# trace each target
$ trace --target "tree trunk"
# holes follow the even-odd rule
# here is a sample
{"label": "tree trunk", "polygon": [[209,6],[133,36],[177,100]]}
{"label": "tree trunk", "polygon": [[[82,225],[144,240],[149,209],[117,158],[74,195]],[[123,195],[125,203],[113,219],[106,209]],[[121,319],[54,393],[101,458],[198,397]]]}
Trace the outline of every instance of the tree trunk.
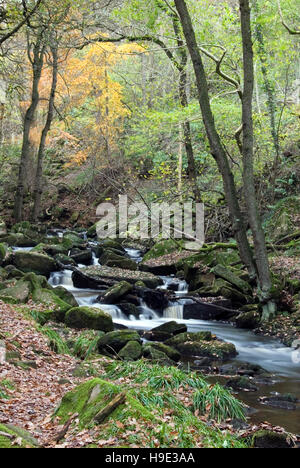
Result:
{"label": "tree trunk", "polygon": [[43,168],[43,162],[46,143],[47,136],[50,130],[54,114],[54,106],[56,90],[57,86],[58,68],[58,51],[57,46],[53,46],[55,47],[51,47],[52,57],[53,62],[52,65],[52,82],[50,95],[49,100],[48,110],[46,123],[43,129],[40,142],[38,154],[36,175],[35,178],[34,199],[34,203],[32,215],[33,222],[37,222],[38,218],[40,214],[41,206],[41,201],[43,190],[42,186]]}
{"label": "tree trunk", "polygon": [[[33,59],[31,60],[33,72],[33,79],[31,99],[31,103],[25,115],[23,130],[23,140],[21,156],[19,168],[18,182],[15,199],[15,221],[18,222],[22,221],[23,217],[23,210],[27,163],[30,156],[30,133],[39,101],[39,86],[44,60],[45,48],[42,42],[41,34],[34,45],[33,54]],[[30,50],[28,54],[30,56]]]}
{"label": "tree trunk", "polygon": [[243,172],[244,188],[246,203],[248,210],[250,224],[253,235],[256,261],[258,272],[259,290],[261,302],[264,304],[264,310],[263,319],[269,320],[276,311],[275,305],[272,301],[271,296],[272,283],[271,278],[265,237],[259,213],[256,195],[255,186],[253,162],[254,158],[254,141],[253,118],[254,71],[253,52],[251,25],[251,16],[249,0],[239,0],[241,16],[241,24],[243,47],[243,56],[244,82],[242,122],[243,120]]}
{"label": "tree trunk", "polygon": [[223,180],[225,193],[229,208],[231,220],[238,245],[241,258],[248,269],[250,275],[253,279],[257,275],[255,264],[249,243],[238,200],[234,177],[230,167],[229,161],[216,128],[214,119],[210,103],[207,80],[202,59],[189,13],[186,4],[184,0],[175,0],[175,4],[180,18],[183,30],[193,63],[195,73],[198,92],[198,97],[201,109],[203,120],[208,138],[212,155],[216,161]]}

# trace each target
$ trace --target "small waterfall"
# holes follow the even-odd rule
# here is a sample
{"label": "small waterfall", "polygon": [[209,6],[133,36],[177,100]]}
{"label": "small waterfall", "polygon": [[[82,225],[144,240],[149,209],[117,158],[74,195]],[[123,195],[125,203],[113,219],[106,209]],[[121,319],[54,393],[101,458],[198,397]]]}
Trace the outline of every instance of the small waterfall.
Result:
{"label": "small waterfall", "polygon": [[140,250],[129,248],[125,248],[125,251],[130,258],[137,263],[139,263],[141,262],[143,257],[142,256],[142,252]]}
{"label": "small waterfall", "polygon": [[141,313],[141,317],[140,315],[141,320],[154,320],[159,319],[159,315],[152,309],[148,307],[146,303],[143,301],[141,301],[140,307]]}
{"label": "small waterfall", "polygon": [[183,317],[184,305],[178,303],[174,303],[168,307],[164,310],[163,317],[169,319],[179,320],[183,320]]}
{"label": "small waterfall", "polygon": [[92,265],[99,266],[100,266],[99,260],[96,256],[95,252],[92,252]]}
{"label": "small waterfall", "polygon": [[51,273],[49,280],[49,284],[54,287],[61,286],[65,287],[67,289],[71,289],[75,286],[73,286],[72,275],[72,271],[68,270],[62,270],[64,271],[55,272]]}
{"label": "small waterfall", "polygon": [[35,247],[12,247],[13,252],[23,251],[24,252],[28,252],[33,251],[31,250]]}

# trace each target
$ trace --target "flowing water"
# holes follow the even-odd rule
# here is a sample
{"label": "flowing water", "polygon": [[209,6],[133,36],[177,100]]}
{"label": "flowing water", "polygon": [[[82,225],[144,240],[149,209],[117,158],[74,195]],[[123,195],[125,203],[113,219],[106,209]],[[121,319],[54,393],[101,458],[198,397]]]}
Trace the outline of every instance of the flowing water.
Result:
{"label": "flowing water", "polygon": [[[219,338],[233,343],[236,347],[239,354],[235,360],[259,365],[275,376],[271,385],[260,385],[258,392],[252,393],[240,392],[239,397],[256,411],[251,417],[253,422],[268,421],[273,424],[285,427],[290,432],[300,434],[300,410],[290,411],[267,407],[258,402],[259,396],[269,396],[274,393],[287,394],[292,394],[300,399],[300,365],[295,358],[294,350],[283,346],[280,342],[268,337],[258,336],[251,332],[238,329],[228,324],[213,321],[193,320],[183,320],[183,312],[185,304],[193,302],[191,300],[183,297],[187,294],[188,287],[186,283],[172,277],[162,277],[164,282],[163,289],[167,289],[171,287],[177,297],[164,311],[162,317],[141,301],[139,309],[141,313],[138,319],[133,316],[127,317],[118,306],[101,304],[97,301],[101,290],[79,289],[74,287],[72,280],[72,271],[53,272],[49,281],[52,286],[63,286],[72,292],[80,305],[98,307],[110,313],[115,323],[120,325],[139,330],[149,330],[163,323],[173,320],[187,325],[189,331],[193,332],[209,330]],[[143,257],[138,250],[126,249],[127,255],[139,263]],[[93,264],[97,264],[98,260],[93,256]]]}

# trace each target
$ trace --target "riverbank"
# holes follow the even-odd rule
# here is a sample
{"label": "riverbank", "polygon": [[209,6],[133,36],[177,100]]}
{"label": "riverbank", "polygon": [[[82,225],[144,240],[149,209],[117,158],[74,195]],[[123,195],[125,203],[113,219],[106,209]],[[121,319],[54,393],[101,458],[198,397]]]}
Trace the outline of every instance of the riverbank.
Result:
{"label": "riverbank", "polygon": [[[177,253],[172,243],[159,244],[150,250],[136,245],[125,245],[114,240],[97,242],[94,229],[79,232],[63,231],[34,232],[31,226],[26,223],[16,227],[8,234],[3,235],[3,248],[0,299],[11,304],[11,311],[21,313],[37,327],[37,332],[46,334],[52,351],[85,360],[86,370],[76,382],[62,375],[62,381],[71,382],[73,391],[79,385],[90,382],[87,387],[79,387],[79,393],[93,393],[93,385],[105,393],[109,390],[116,398],[124,393],[122,378],[130,385],[129,398],[135,409],[143,412],[139,405],[147,406],[153,402],[153,412],[160,411],[156,424],[170,422],[173,428],[176,421],[167,418],[164,412],[179,404],[177,418],[185,421],[188,433],[191,424],[204,440],[210,427],[227,431],[235,438],[233,444],[240,443],[253,443],[249,436],[265,421],[263,408],[280,385],[285,394],[293,392],[299,373],[298,365],[292,363],[292,350],[280,347],[275,340],[257,337],[247,329],[249,324],[257,323],[258,306],[250,295],[251,290],[246,275],[230,265],[236,260],[235,244],[209,245],[195,255]],[[229,412],[224,415],[220,426],[215,415],[206,414],[211,405],[210,387],[203,378],[203,374],[225,377],[226,390],[219,386],[212,386],[213,391],[220,391],[230,402],[224,406]],[[271,409],[269,413],[272,424],[263,424],[264,428],[275,428],[275,432],[282,434],[281,420],[288,423],[285,428],[291,432],[299,432],[297,422],[298,409],[293,400],[292,416],[288,422],[282,411],[282,403],[280,398],[281,407]],[[232,395],[232,391],[255,410],[256,417],[251,416],[247,423],[235,422],[236,417],[230,413],[230,405],[238,404]],[[184,371],[184,361],[195,373],[197,382],[206,390],[201,396],[202,410],[194,406],[196,384],[190,374]],[[129,368],[132,375],[144,372],[143,382],[147,382],[147,396],[143,392],[142,383],[126,377]],[[177,395],[179,402],[170,402],[165,395],[166,387],[174,391],[183,388]],[[187,444],[206,445],[198,439],[183,440],[179,432],[175,444]],[[82,414],[77,418],[80,429],[85,430],[86,414]],[[256,386],[263,389],[250,399],[247,392]],[[153,377],[158,377],[161,387],[153,389],[150,382]],[[208,444],[221,444],[220,440],[210,434]],[[186,393],[189,413],[179,396]],[[165,381],[165,375],[170,375],[175,384]],[[67,424],[63,408],[61,423]],[[67,411],[77,415],[79,407]],[[104,380],[112,385],[106,391]],[[157,261],[152,259],[153,252],[159,256]],[[160,400],[155,397],[160,388]],[[231,320],[231,324],[224,324],[225,319]],[[101,381],[91,382],[95,376]],[[110,440],[107,434],[101,440]],[[279,383],[285,378],[285,386]],[[117,365],[120,373],[115,374]],[[133,391],[138,387],[138,395]]]}

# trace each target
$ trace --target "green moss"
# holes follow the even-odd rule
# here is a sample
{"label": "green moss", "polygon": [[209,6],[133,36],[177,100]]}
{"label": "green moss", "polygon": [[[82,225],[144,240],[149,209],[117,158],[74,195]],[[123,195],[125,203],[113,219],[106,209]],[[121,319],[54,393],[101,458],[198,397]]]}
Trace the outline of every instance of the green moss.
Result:
{"label": "green moss", "polygon": [[120,360],[121,359],[122,359],[126,361],[135,361],[139,359],[142,355],[142,347],[140,343],[136,341],[129,341],[122,349],[119,353]]}
{"label": "green moss", "polygon": [[82,384],[77,387],[72,391],[68,393],[64,396],[60,405],[54,416],[60,418],[62,423],[66,423],[72,414],[78,413],[78,417],[80,421],[80,426],[83,427],[91,423],[97,414],[117,395],[122,391],[118,386],[96,378]]}
{"label": "green moss", "polygon": [[[7,437],[4,435],[0,435],[0,449],[5,448],[3,449],[10,448],[34,448],[38,447],[38,442],[26,431],[22,429],[9,425],[0,424],[0,432],[4,434],[8,434],[14,438]],[[18,443],[15,442],[18,438]]]}
{"label": "green moss", "polygon": [[0,265],[1,265],[6,256],[7,250],[6,246],[2,243],[0,243]]}
{"label": "green moss", "polygon": [[152,247],[152,248],[144,257],[143,262],[146,262],[152,259],[155,259],[171,253],[180,251],[180,245],[182,249],[183,247],[183,241],[177,242],[173,241],[175,240],[169,239],[171,240],[166,240],[159,242]]}
{"label": "green moss", "polygon": [[86,307],[77,307],[72,309],[68,311],[65,317],[65,322],[70,328],[101,330],[99,331],[109,332],[113,330],[113,326],[112,317],[107,313],[98,308]]}

